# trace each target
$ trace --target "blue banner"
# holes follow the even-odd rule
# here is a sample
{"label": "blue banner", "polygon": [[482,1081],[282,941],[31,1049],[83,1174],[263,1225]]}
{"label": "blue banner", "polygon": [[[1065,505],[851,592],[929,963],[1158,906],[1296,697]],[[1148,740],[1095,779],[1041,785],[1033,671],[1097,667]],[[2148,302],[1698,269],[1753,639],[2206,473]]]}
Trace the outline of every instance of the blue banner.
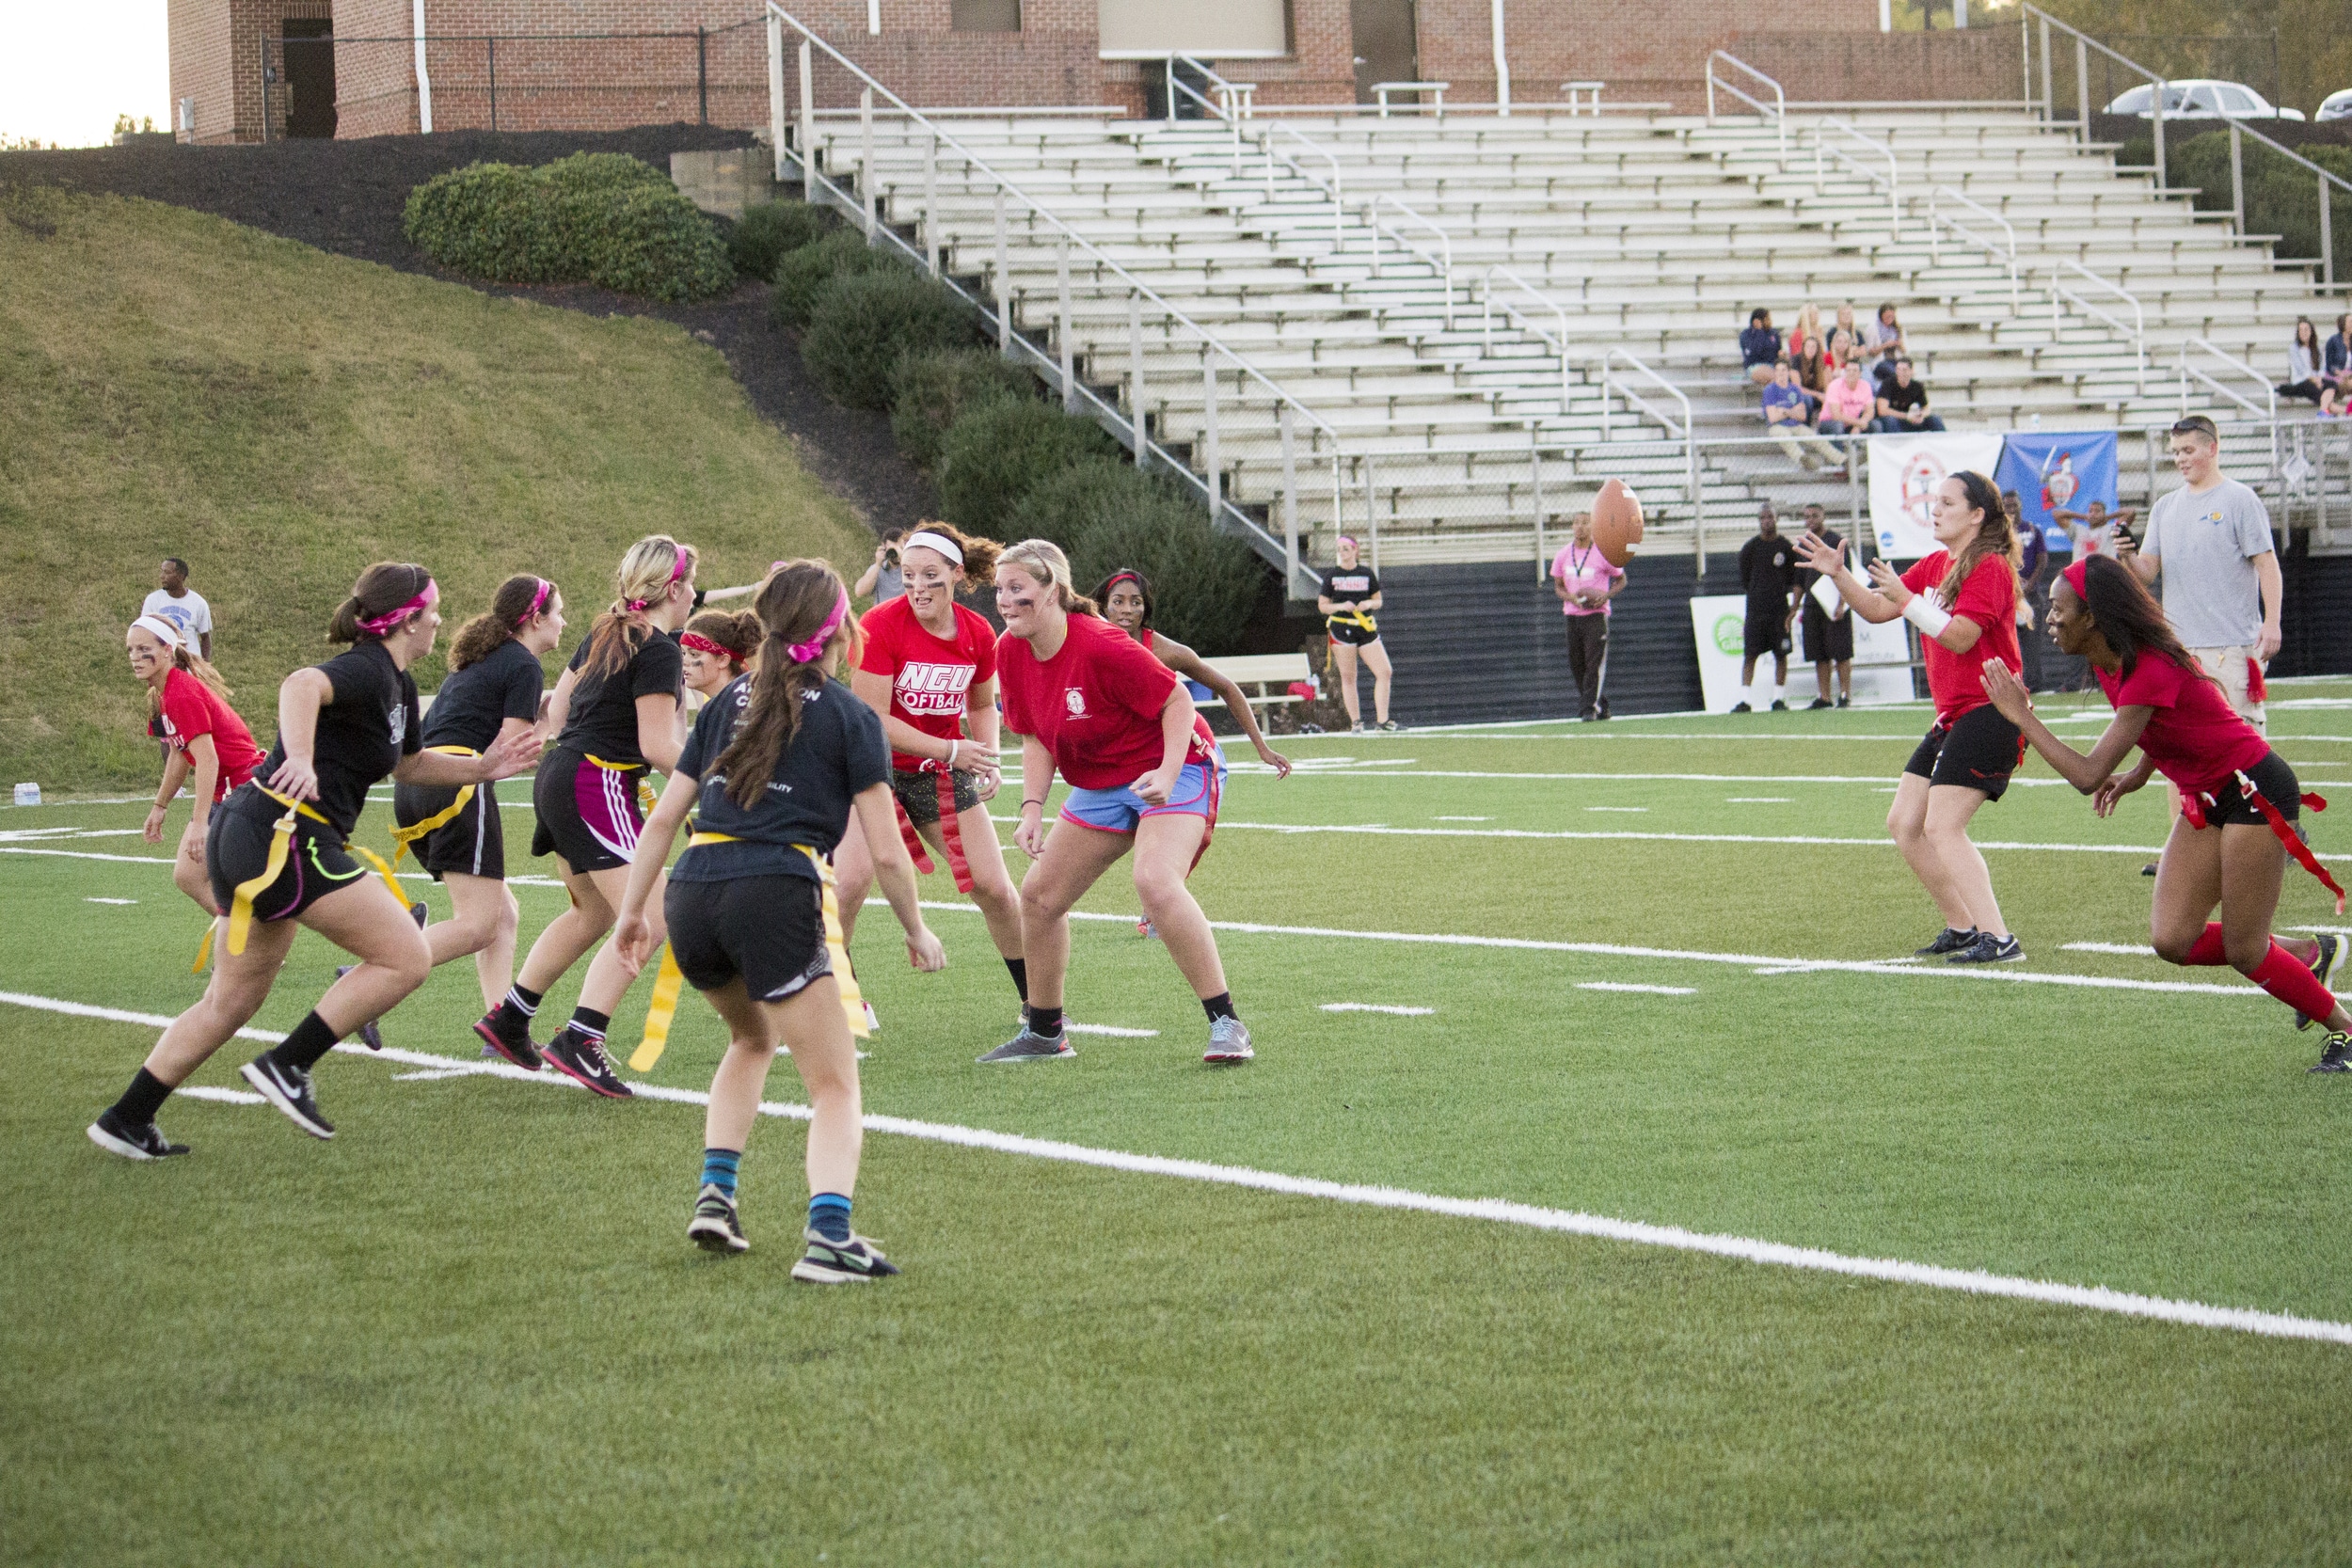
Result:
{"label": "blue banner", "polygon": [[2103,501],[2111,512],[2118,506],[2118,435],[2107,432],[2008,433],[1994,478],[2000,488],[2018,492],[2024,520],[2040,528],[2046,545],[2054,551],[2071,548],[2068,528],[2051,515],[2058,509],[2081,513],[2091,500]]}

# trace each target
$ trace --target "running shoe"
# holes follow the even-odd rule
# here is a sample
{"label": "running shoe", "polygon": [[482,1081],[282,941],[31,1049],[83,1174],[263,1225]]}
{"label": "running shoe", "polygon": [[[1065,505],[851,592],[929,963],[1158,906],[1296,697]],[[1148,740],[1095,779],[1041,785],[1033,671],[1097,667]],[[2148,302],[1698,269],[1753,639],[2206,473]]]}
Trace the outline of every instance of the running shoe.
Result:
{"label": "running shoe", "polygon": [[1836,700],[1836,706],[1840,709],[1849,708],[1851,704],[1851,697],[1847,694],[1842,694]]}
{"label": "running shoe", "polygon": [[1148,918],[1139,918],[1136,922],[1136,930],[1138,937],[1147,940],[1154,939],[1157,935],[1154,926]]}
{"label": "running shoe", "polygon": [[124,1121],[110,1106],[86,1131],[90,1140],[103,1150],[130,1160],[147,1161],[189,1153],[188,1146],[171,1143],[163,1135],[155,1123],[135,1124]]}
{"label": "running shoe", "polygon": [[1833,708],[1833,704],[1828,700],[1818,697],[1807,705],[1807,711],[1816,711]]}
{"label": "running shoe", "polygon": [[[2352,952],[2352,945],[2334,934],[2320,934],[2315,937],[2318,951],[2310,969],[2324,989],[2334,993],[2336,982],[2345,966],[2347,954]],[[2308,1030],[2315,1021],[2298,1016],[2296,1026],[2298,1030]]]}
{"label": "running shoe", "polygon": [[1946,962],[1955,964],[1968,964],[2019,961],[2026,958],[2021,942],[2013,934],[2006,938],[1998,937],[1990,932],[1979,931],[1968,946],[1946,955]]}
{"label": "running shoe", "polygon": [[704,1250],[715,1253],[741,1253],[749,1250],[749,1243],[741,1227],[736,1200],[715,1184],[706,1184],[702,1187],[687,1233],[688,1239]]}
{"label": "running shoe", "polygon": [[1368,733],[1374,731],[1375,725],[1371,721],[1359,720],[1352,727],[1357,733]]}
{"label": "running shoe", "polygon": [[1733,714],[1740,714],[1750,713],[1754,711],[1751,705],[1743,700],[1731,707],[1728,711]]}
{"label": "running shoe", "polygon": [[244,1079],[307,1133],[323,1140],[333,1138],[335,1130],[319,1112],[310,1072],[277,1061],[273,1053],[264,1053],[240,1069]]}
{"label": "running shoe", "polygon": [[1947,926],[1930,944],[1915,951],[1920,957],[1942,956],[1963,949],[1975,942],[1979,933],[1973,927],[1964,930]]}
{"label": "running shoe", "polygon": [[869,1240],[853,1234],[847,1243],[832,1243],[812,1227],[804,1231],[807,1251],[789,1272],[794,1279],[808,1283],[832,1284],[865,1282],[900,1273]]}
{"label": "running shoe", "polygon": [[1395,732],[1401,729],[1399,722],[1391,719],[1381,721],[1377,726],[1380,731],[1387,732]]}
{"label": "running shoe", "polygon": [[1226,1015],[1214,1020],[1211,1024],[1209,1047],[1204,1053],[1203,1061],[1209,1065],[1236,1065],[1252,1060],[1254,1053],[1248,1029],[1237,1016]]}
{"label": "running shoe", "polygon": [[602,1042],[579,1033],[568,1022],[542,1050],[545,1062],[592,1092],[607,1098],[624,1099],[634,1098],[630,1086],[616,1076]]}
{"label": "running shoe", "polygon": [[2141,867],[2140,876],[2147,878],[2154,878],[2158,873],[2158,863],[2147,863]]}
{"label": "running shoe", "polygon": [[[384,1049],[384,1042],[375,1020],[372,1019],[360,1024],[356,1033],[358,1038],[372,1051],[379,1052]],[[335,970],[338,981],[359,966],[356,965],[341,965]]]}
{"label": "running shoe", "polygon": [[980,1064],[1014,1063],[1061,1057],[1074,1056],[1075,1052],[1069,1042],[1067,1032],[1051,1037],[1038,1034],[1025,1021],[1021,1031],[1014,1038],[976,1059]]}
{"label": "running shoe", "polygon": [[529,1021],[511,1014],[502,1005],[474,1022],[473,1031],[484,1041],[483,1055],[488,1059],[503,1059],[528,1071],[538,1071],[544,1062],[539,1049],[531,1037]]}
{"label": "running shoe", "polygon": [[1778,712],[1785,712],[1789,710],[1786,700],[1775,698],[1770,705],[1770,711]]}
{"label": "running shoe", "polygon": [[[2332,1073],[2352,1071],[2352,1034],[2339,1032],[2328,1035],[2320,1060],[2307,1070],[2313,1073]],[[97,1130],[94,1126],[91,1132],[94,1139],[97,1135]]]}

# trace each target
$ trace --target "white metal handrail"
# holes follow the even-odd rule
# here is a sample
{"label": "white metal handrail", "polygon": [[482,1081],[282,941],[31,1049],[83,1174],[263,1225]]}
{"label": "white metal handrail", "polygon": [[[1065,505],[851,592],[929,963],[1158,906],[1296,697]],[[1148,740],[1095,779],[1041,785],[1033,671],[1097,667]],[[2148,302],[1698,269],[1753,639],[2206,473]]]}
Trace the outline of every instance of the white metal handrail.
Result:
{"label": "white metal handrail", "polygon": [[[1393,81],[1375,84],[1373,88],[1377,102],[1377,118],[1388,119],[1391,107],[1390,93],[1411,91],[1417,93],[1427,92],[1433,95],[1435,117],[1440,123],[1444,118],[1444,94],[1453,85],[1448,81]],[[1420,108],[1417,102],[1412,107]]]}
{"label": "white metal handrail", "polygon": [[[1273,198],[1277,160],[1298,176],[1329,195],[1332,205],[1332,244],[1335,254],[1345,250],[1345,224],[1343,167],[1336,154],[1291,126],[1277,121],[1260,121],[1259,147],[1266,161],[1265,177],[1268,200]],[[1274,143],[1277,136],[1287,136],[1310,153],[1327,162],[1330,171],[1328,182],[1294,157],[1276,152]]]}
{"label": "white metal handrail", "polygon": [[2144,392],[2147,377],[2147,347],[2144,310],[2137,297],[2119,283],[2102,276],[2074,261],[2060,258],[2056,266],[2105,290],[2128,305],[2134,319],[2128,324],[2070,288],[2054,273],[2051,283],[2052,329],[2056,330],[2061,319],[2060,302],[2071,303],[2087,314],[2096,317],[2131,339],[2135,352],[2138,385]]}
{"label": "white metal handrail", "polygon": [[[1683,391],[1637,356],[1622,347],[1612,347],[1600,357],[1599,370],[1603,442],[1611,438],[1610,393],[1613,389],[1632,406],[1658,422],[1683,445],[1686,499],[1695,515],[1699,507],[1700,490],[1695,422],[1690,400]],[[1682,412],[1679,429],[1670,416],[1613,372],[1611,362],[1620,360],[1675,400]]]}
{"label": "white metal handrail", "polygon": [[1887,166],[1886,183],[1890,205],[1890,230],[1899,240],[1901,232],[1901,208],[1899,162],[1890,145],[1868,135],[1851,123],[1834,117],[1811,129],[1816,157],[1815,180],[1817,196],[1823,193],[1827,160],[1836,160],[1875,185],[1879,184],[1879,174],[1842,148],[1828,146],[1828,135],[1838,134],[1868,151],[1884,157]]}
{"label": "white metal handrail", "polygon": [[[2189,385],[2192,378],[2204,385],[2208,389],[2265,421],[2269,431],[2273,471],[2278,469],[2280,443],[2277,408],[2277,391],[2272,383],[2256,369],[2201,337],[2191,337],[2182,345],[2177,364],[2181,417],[2189,415]],[[2191,350],[2200,351],[2256,385],[2265,400],[2258,404],[2191,361]]]}
{"label": "white metal handrail", "polygon": [[[1724,51],[1715,49],[1708,57],[1705,70],[1708,122],[1711,125],[1716,118],[1715,93],[1719,89],[1745,103],[1774,123],[1778,133],[1780,158],[1785,166],[1788,152],[1787,134],[1786,97],[1781,86],[1775,79]],[[1753,81],[1770,89],[1772,103],[1768,104],[1716,74],[1715,63],[1719,60],[1736,68]]]}
{"label": "white metal handrail", "polygon": [[[1937,236],[1939,227],[1947,228],[1963,239],[1980,247],[2005,262],[2009,271],[2012,300],[2012,315],[2022,310],[2022,293],[2018,241],[2014,229],[2005,217],[1947,185],[1939,185],[1931,193],[1928,212],[1931,258],[1940,265],[1940,250]],[[1989,236],[1981,235],[1940,210],[1943,204],[1956,205],[1996,223],[2007,237],[2006,248],[1995,245]]]}
{"label": "white metal handrail", "polygon": [[[1541,340],[1555,350],[1559,357],[1561,383],[1561,415],[1569,415],[1572,393],[1569,326],[1565,309],[1554,298],[1537,289],[1508,267],[1488,267],[1482,279],[1482,355],[1492,355],[1493,316],[1498,309],[1522,330]],[[1508,297],[1498,299],[1494,281],[1499,276],[1523,297],[1550,311],[1558,330],[1556,336],[1536,324],[1512,305]]]}
{"label": "white metal handrail", "polygon": [[[1453,327],[1454,311],[1454,264],[1451,236],[1447,230],[1397,198],[1384,193],[1367,205],[1367,214],[1372,234],[1373,249],[1372,277],[1380,277],[1380,236],[1385,233],[1437,272],[1444,291],[1445,323],[1449,330]],[[1379,221],[1379,210],[1386,205],[1436,236],[1440,249],[1435,255],[1408,238],[1403,231]]]}

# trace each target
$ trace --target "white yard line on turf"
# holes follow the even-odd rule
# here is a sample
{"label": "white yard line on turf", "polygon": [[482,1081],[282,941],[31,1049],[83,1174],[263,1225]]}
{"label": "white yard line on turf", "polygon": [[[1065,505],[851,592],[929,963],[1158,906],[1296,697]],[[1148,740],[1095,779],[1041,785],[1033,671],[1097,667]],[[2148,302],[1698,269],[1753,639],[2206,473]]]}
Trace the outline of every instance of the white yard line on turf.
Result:
{"label": "white yard line on turf", "polygon": [[1320,1005],[1320,1010],[1335,1013],[1353,1012],[1367,1012],[1396,1016],[1416,1017],[1434,1015],[1436,1009],[1429,1007],[1368,1004],[1353,1002],[1338,1002]]}
{"label": "white yard line on turf", "polygon": [[1072,1033],[1116,1037],[1143,1038],[1158,1037],[1159,1031],[1155,1030],[1074,1022],[1065,1020],[1063,1028]]}
{"label": "white yard line on turf", "polygon": [[261,1105],[266,1103],[265,1098],[257,1093],[212,1085],[183,1085],[174,1093],[196,1099],[237,1105]]}
{"label": "white yard line on turf", "polygon": [[87,896],[84,901],[98,904],[115,906],[135,906],[139,900],[123,898]]}
{"label": "white yard line on turf", "polygon": [[[1134,1153],[870,1113],[862,1119],[868,1132],[1030,1158],[1370,1207],[1470,1219],[1775,1266],[2278,1338],[2352,1345],[2352,1323],[1888,1259],[1874,1259],[1726,1234],[1711,1233],[1493,1198],[1464,1198],[1389,1187],[1341,1182],[1205,1162]],[[348,1043],[336,1050],[406,1067],[575,1089],[580,1086],[559,1074],[527,1072],[505,1062],[471,1061],[390,1048],[374,1054]],[[160,1016],[0,991],[0,1004],[159,1028],[170,1022]],[[699,1106],[708,1104],[707,1093],[639,1083],[631,1086],[640,1098]],[[763,1116],[810,1120],[810,1107],[787,1102],[761,1102]],[[273,1044],[283,1037],[247,1028],[238,1034]]]}
{"label": "white yard line on turf", "polygon": [[1576,989],[1592,991],[1641,993],[1683,996],[1696,994],[1696,988],[1690,988],[1627,983],[1597,981],[1578,983]]}
{"label": "white yard line on turf", "polygon": [[2074,942],[2061,944],[2061,950],[2119,956],[2154,957],[2154,950],[2152,945],[2089,942]]}

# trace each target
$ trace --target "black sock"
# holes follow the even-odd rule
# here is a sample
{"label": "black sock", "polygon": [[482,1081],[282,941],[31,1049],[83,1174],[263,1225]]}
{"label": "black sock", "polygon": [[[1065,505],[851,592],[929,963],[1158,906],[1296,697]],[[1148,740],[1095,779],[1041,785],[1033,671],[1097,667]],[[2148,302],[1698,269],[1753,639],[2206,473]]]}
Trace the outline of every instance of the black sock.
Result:
{"label": "black sock", "polygon": [[1232,1002],[1229,990],[1212,998],[1202,999],[1201,1003],[1209,1020],[1213,1022],[1220,1018],[1227,1017],[1238,1018],[1238,1014]]}
{"label": "black sock", "polygon": [[1016,958],[1004,960],[1024,1004],[1026,1004],[1028,993],[1027,978],[1025,958]]}
{"label": "black sock", "polygon": [[511,987],[508,994],[502,1001],[501,1006],[511,1009],[526,1021],[534,1017],[544,993],[529,990],[516,983]]}
{"label": "black sock", "polygon": [[307,1015],[275,1050],[273,1054],[281,1064],[307,1071],[334,1047],[339,1036],[313,1011]]}
{"label": "black sock", "polygon": [[576,1008],[569,1025],[573,1030],[600,1043],[609,1032],[610,1015],[582,1006]]}
{"label": "black sock", "polygon": [[1057,1037],[1063,1033],[1063,1009],[1059,1006],[1049,1007],[1031,1004],[1028,1008],[1028,1027],[1031,1032],[1044,1037]]}
{"label": "black sock", "polygon": [[161,1106],[173,1091],[142,1067],[135,1074],[124,1093],[111,1108],[120,1121],[133,1126],[151,1123]]}

